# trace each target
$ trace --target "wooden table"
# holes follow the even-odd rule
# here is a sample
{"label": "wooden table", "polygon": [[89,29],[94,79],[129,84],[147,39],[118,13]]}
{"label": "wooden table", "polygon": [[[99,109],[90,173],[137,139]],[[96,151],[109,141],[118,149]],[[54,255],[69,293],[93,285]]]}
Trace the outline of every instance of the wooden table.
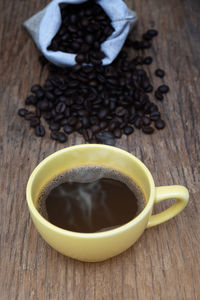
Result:
{"label": "wooden table", "polygon": [[[159,35],[154,41],[152,50],[146,51],[154,57],[153,65],[149,69],[154,86],[158,86],[163,81],[152,74],[157,67],[163,68],[167,75],[164,81],[169,85],[171,90],[163,102],[157,102],[167,124],[166,129],[151,136],[142,134],[138,129],[128,138],[124,136],[118,141],[116,146],[126,150],[140,158],[148,167],[154,176],[156,185],[179,184],[187,186],[190,193],[190,202],[182,213],[167,223],[145,231],[137,243],[123,254],[102,263],[83,263],[61,255],[46,244],[36,231],[30,218],[25,197],[26,183],[31,172],[42,159],[60,148],[85,142],[79,135],[71,135],[66,145],[58,144],[46,137],[42,139],[35,137],[29,127],[17,114],[18,108],[22,106],[25,98],[34,83],[43,82],[46,76],[38,61],[39,54],[32,41],[21,25],[28,18],[47,4],[47,0],[12,1],[0,0],[1,38],[1,87],[0,140],[1,158],[0,231],[1,245],[0,276],[0,300],[52,299],[87,300],[131,300],[135,299],[162,300],[200,300],[200,248],[199,244],[200,234],[200,224],[199,219],[200,203],[199,173],[200,167],[199,153],[200,111],[200,82],[199,78],[200,48],[199,44],[200,28],[200,1],[174,0],[165,1],[155,0],[144,1],[138,0],[128,0],[129,7],[136,10],[139,18],[137,30],[139,35],[151,26],[159,29]],[[166,203],[156,207],[155,213],[167,207]]]}

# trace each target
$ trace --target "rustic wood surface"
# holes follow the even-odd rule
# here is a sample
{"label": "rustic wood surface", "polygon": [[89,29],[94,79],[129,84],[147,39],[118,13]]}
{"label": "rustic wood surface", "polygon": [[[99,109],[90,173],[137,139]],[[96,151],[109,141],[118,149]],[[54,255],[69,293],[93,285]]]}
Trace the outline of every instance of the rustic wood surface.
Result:
{"label": "rustic wood surface", "polygon": [[[127,0],[129,7],[136,10],[139,18],[137,33],[140,34],[150,27],[159,29],[159,35],[154,41],[152,50],[146,52],[153,55],[154,61],[149,69],[152,75],[157,67],[163,68],[167,75],[164,81],[170,86],[171,91],[162,103],[158,103],[167,123],[167,128],[150,136],[137,131],[131,136],[118,140],[117,146],[130,152],[142,160],[152,172],[156,185],[179,184],[187,186],[190,193],[190,200],[186,209],[171,221],[146,231],[135,245],[119,256],[101,263],[82,263],[61,255],[48,246],[36,231],[30,218],[25,197],[26,183],[31,172],[42,159],[55,151],[64,147],[62,144],[57,144],[46,137],[42,139],[35,137],[29,127],[17,114],[18,108],[22,106],[25,97],[28,93],[32,84],[44,81],[45,75],[38,61],[39,54],[31,39],[22,27],[23,22],[47,4],[47,0],[12,1],[0,0],[0,35],[1,39],[0,70],[0,139],[1,159],[0,228],[0,300],[50,299],[89,300],[130,300],[134,299],[191,300],[200,300],[200,221],[200,184],[199,180],[200,160],[199,150],[200,114],[200,82],[199,78],[200,56],[199,38],[200,34],[200,2],[196,0],[142,0]],[[83,139],[78,135],[71,135],[66,146],[83,143]],[[151,75],[153,83],[156,87],[162,80]],[[165,208],[168,204],[161,204],[155,211]]]}

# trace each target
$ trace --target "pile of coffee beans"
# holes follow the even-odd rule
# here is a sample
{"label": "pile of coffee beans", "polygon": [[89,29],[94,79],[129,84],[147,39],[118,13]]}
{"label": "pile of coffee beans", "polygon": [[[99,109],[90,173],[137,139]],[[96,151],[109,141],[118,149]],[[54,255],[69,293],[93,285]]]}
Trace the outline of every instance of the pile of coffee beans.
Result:
{"label": "pile of coffee beans", "polygon": [[56,51],[60,51],[70,53],[76,53],[76,59],[77,63],[83,63],[83,62],[95,64],[101,64],[101,59],[105,56],[104,52],[100,48],[102,43],[112,34],[114,30],[111,24],[111,20],[105,13],[101,6],[93,1],[88,1],[81,4],[77,5],[62,3],[61,2],[60,7],[62,22],[61,27],[48,48],[48,50]]}
{"label": "pile of coffee beans", "polygon": [[[43,86],[37,85],[33,85],[31,89],[32,94],[25,99],[25,103],[26,107],[33,107],[33,110],[25,108],[19,109],[18,114],[30,122],[30,127],[34,128],[35,134],[37,136],[43,137],[49,127],[51,139],[58,141],[62,143],[66,142],[70,133],[77,132],[83,136],[86,142],[95,143],[103,143],[111,145],[115,145],[115,139],[120,138],[123,134],[128,136],[133,133],[135,129],[140,129],[146,134],[151,134],[157,129],[164,129],[165,123],[162,119],[157,105],[151,100],[149,95],[154,89],[146,72],[142,66],[151,64],[153,60],[150,56],[144,57],[144,50],[151,47],[152,40],[158,33],[155,29],[151,29],[142,35],[142,40],[138,41],[128,38],[123,48],[113,63],[107,66],[103,66],[100,58],[95,57],[93,61],[87,59],[89,53],[94,50],[93,45],[84,56],[83,60],[79,61],[78,57],[84,53],[78,51],[76,57],[77,63],[74,67],[61,68],[57,67],[46,61],[44,57],[40,57],[41,66],[48,64],[49,74]],[[96,16],[103,15],[98,22],[107,19],[101,11],[97,14],[92,10],[78,10],[78,5],[74,5],[81,15],[75,23],[76,32],[81,20],[90,15],[89,24],[93,20],[91,13]],[[169,92],[169,86],[162,85],[155,90],[154,94],[156,99],[162,101],[165,93]],[[165,74],[164,70],[158,69],[154,71],[156,76],[163,78]],[[130,48],[136,51],[136,56],[129,58]],[[104,39],[98,38],[100,44]],[[70,19],[70,26],[74,22]],[[106,20],[106,26],[110,26]],[[84,43],[80,42],[81,48]],[[141,51],[143,55],[138,55]],[[61,44],[57,44],[62,48]]]}

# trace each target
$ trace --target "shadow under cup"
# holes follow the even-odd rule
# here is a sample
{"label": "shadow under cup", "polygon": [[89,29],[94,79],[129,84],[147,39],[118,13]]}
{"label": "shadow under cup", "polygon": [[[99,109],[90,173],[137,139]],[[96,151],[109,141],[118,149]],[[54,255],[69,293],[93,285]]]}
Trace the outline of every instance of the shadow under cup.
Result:
{"label": "shadow under cup", "polygon": [[[84,261],[101,261],[116,255],[122,252],[128,248],[138,239],[145,229],[152,211],[155,195],[155,188],[153,179],[149,171],[141,161],[132,155],[125,151],[114,147],[104,145],[86,144],[84,145],[73,146],[56,152],[45,159],[38,165],[31,175],[28,182],[26,191],[29,210],[33,221],[38,231],[48,244],[61,253],[76,259]],[[127,176],[137,184],[143,193],[146,203],[145,207],[141,213],[131,221],[115,229],[102,232],[92,233],[81,233],[64,230],[52,224],[40,215],[36,207],[39,196],[44,187],[54,178],[70,169],[86,166],[93,166],[105,167],[113,169]]]}

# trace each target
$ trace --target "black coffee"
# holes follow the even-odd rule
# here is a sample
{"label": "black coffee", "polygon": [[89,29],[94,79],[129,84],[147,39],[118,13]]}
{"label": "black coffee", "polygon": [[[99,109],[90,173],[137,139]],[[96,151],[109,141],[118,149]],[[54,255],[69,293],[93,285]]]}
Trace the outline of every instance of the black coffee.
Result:
{"label": "black coffee", "polygon": [[94,166],[73,169],[57,177],[47,185],[40,195],[38,202],[38,209],[41,214],[53,224],[61,228],[72,231],[79,232],[89,233],[108,230],[124,224],[128,222],[138,215],[144,207],[144,198],[142,192],[138,187],[131,179],[115,170],[107,168]]}

